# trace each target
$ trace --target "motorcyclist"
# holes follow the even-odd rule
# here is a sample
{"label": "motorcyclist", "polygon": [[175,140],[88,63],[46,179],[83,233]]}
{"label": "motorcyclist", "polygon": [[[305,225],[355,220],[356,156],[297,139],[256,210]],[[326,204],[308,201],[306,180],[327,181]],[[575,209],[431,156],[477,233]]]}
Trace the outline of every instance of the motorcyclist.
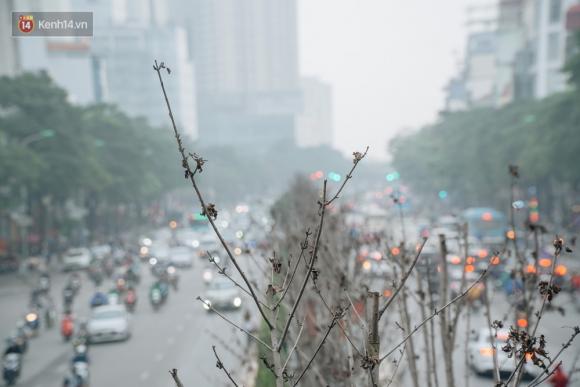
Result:
{"label": "motorcyclist", "polygon": [[81,281],[80,277],[78,273],[73,273],[69,279],[68,283],[76,295],[79,291],[81,287]]}
{"label": "motorcyclist", "polygon": [[63,290],[63,302],[66,310],[70,309],[74,300],[75,295],[75,291],[74,290],[70,284],[67,284]]}
{"label": "motorcyclist", "polygon": [[133,287],[129,287],[126,293],[124,300],[125,304],[128,308],[132,310],[135,306],[137,302],[137,294]]}
{"label": "motorcyclist", "polygon": [[79,323],[79,327],[73,341],[73,347],[76,347],[75,348],[80,345],[84,345],[88,347],[89,341],[89,334],[86,321],[82,321]]}
{"label": "motorcyclist", "polygon": [[72,336],[74,332],[74,321],[72,315],[69,313],[65,313],[61,322],[61,333],[64,339],[68,341]]}
{"label": "motorcyclist", "polygon": [[99,291],[97,291],[93,296],[91,299],[90,303],[90,307],[92,308],[108,304],[109,300],[107,296],[103,292]]}
{"label": "motorcyclist", "polygon": [[9,355],[7,354],[13,353],[21,355],[23,354],[23,350],[21,345],[18,342],[16,337],[12,337],[7,340],[7,346],[4,352],[4,356]]}
{"label": "motorcyclist", "polygon": [[88,364],[89,362],[88,354],[88,350],[87,346],[83,344],[80,344],[74,347],[74,354],[71,362],[73,365],[78,362],[83,362]]}

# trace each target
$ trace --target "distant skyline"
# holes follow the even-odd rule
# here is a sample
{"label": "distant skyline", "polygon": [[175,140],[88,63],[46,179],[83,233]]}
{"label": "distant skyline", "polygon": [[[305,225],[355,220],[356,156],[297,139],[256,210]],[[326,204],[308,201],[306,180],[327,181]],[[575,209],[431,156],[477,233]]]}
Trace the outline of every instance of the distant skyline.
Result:
{"label": "distant skyline", "polygon": [[353,1],[309,0],[299,0],[298,26],[299,30],[300,69],[302,74],[317,76],[331,84],[333,89],[334,133],[333,143],[336,148],[348,154],[367,145],[371,146],[370,158],[387,159],[387,142],[397,134],[416,129],[435,120],[444,103],[444,87],[449,79],[457,73],[458,63],[465,48],[467,31],[465,24],[467,6],[483,2],[467,0],[450,0],[440,1],[408,0],[401,2],[378,0]]}

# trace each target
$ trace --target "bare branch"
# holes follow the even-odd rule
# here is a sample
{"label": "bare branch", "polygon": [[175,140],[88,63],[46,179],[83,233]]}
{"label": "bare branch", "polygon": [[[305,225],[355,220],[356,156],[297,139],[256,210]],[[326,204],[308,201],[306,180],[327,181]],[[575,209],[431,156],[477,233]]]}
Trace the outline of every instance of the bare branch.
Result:
{"label": "bare branch", "polygon": [[[187,156],[180,137],[171,108],[171,106],[165,89],[161,73],[161,69],[165,66],[158,65],[156,60],[155,62],[154,69],[157,73],[165,100],[179,151],[182,157],[182,165],[185,170],[185,175],[191,182],[202,208],[203,213],[207,215],[209,222],[229,257],[242,277],[247,286],[260,313],[270,329],[273,329],[273,325],[266,316],[255,293],[251,284],[235,258],[217,227],[215,223],[215,217],[217,217],[217,211],[209,211],[210,207],[206,205],[195,179],[195,173],[200,169],[199,164],[193,173],[190,167]],[[211,212],[216,215],[211,216]]]}
{"label": "bare branch", "polygon": [[346,289],[344,291],[349,302],[354,312],[364,329],[367,334],[369,330],[369,329],[366,323],[362,318],[356,309],[352,300]]}
{"label": "bare branch", "polygon": [[344,312],[345,311],[341,310],[333,315],[333,317],[326,331],[324,336],[317,347],[314,354],[312,356],[304,369],[292,386],[296,386],[307,371],[312,363],[316,357],[318,353],[324,344],[332,329],[337,323],[337,322],[341,317]]}
{"label": "bare branch", "polygon": [[[577,327],[573,327],[573,332],[571,336],[567,342],[562,344],[561,349],[557,353],[551,360],[546,369],[548,369],[555,364],[557,360],[564,351],[565,350],[570,347],[576,336],[580,334],[580,327],[576,326]],[[528,387],[533,387],[541,384],[545,380],[538,381],[542,375],[541,373],[534,379],[529,383]],[[554,372],[559,365],[558,363],[552,370],[550,374]]]}
{"label": "bare branch", "polygon": [[321,209],[320,218],[320,222],[318,226],[317,235],[309,263],[308,270],[304,279],[299,293],[296,299],[291,312],[286,322],[286,324],[276,349],[279,353],[282,347],[290,325],[299,303],[302,297],[312,271],[318,253],[320,238],[322,231],[326,206],[326,196],[327,180],[324,180],[322,196],[322,201],[320,204]]}
{"label": "bare branch", "polygon": [[481,273],[480,277],[476,280],[462,293],[461,293],[447,303],[438,310],[435,310],[430,316],[425,319],[418,325],[408,334],[393,348],[383,356],[379,359],[379,363],[381,362],[389,356],[398,348],[402,345],[406,343],[411,336],[416,333],[419,329],[436,316],[438,315],[459,300],[466,296],[471,290],[475,286],[483,280],[488,274],[488,270],[486,269]]}
{"label": "bare branch", "polygon": [[402,279],[401,282],[395,291],[380,311],[379,314],[379,320],[387,309],[391,304],[404,286],[420,257],[423,248],[427,242],[427,238],[423,238],[423,240],[417,251],[416,255],[411,265],[406,273]]}
{"label": "bare branch", "polygon": [[304,328],[305,322],[305,318],[307,317],[305,317],[300,325],[300,329],[293,346],[288,354],[287,358],[282,368],[283,373],[286,369],[288,363],[293,353],[297,346]]}
{"label": "bare branch", "polygon": [[215,345],[212,345],[212,348],[215,356],[217,360],[216,365],[216,366],[218,369],[222,369],[229,379],[233,384],[236,387],[238,387],[238,385],[234,380],[228,371],[223,364],[216,351],[216,349]]}
{"label": "bare branch", "polygon": [[[227,278],[236,286],[247,295],[252,296],[252,294],[244,287],[240,284],[228,274],[227,275],[226,269],[225,267],[221,267],[215,260],[214,258],[209,251],[205,251],[209,257],[209,261],[214,264],[217,268],[219,274],[223,275]],[[259,303],[266,308],[270,309],[270,307],[260,300],[258,299]]]}
{"label": "bare branch", "polygon": [[360,161],[366,156],[369,149],[369,146],[367,146],[365,152],[362,154],[358,153],[360,152],[356,152],[352,155],[354,156],[352,168],[346,176],[342,184],[339,188],[335,194],[332,199],[327,202],[323,202],[325,206],[328,206],[337,199],[339,198],[339,194],[341,193],[349,179],[353,178],[352,177],[352,174]]}
{"label": "bare branch", "polygon": [[173,379],[175,383],[176,387],[184,387],[177,373],[177,369],[173,368],[172,370],[169,370],[169,372]]}
{"label": "bare branch", "polygon": [[272,347],[267,344],[263,341],[254,335],[233,322],[226,317],[221,313],[214,308],[213,307],[210,303],[204,300],[200,297],[195,298],[200,301],[205,305],[213,312],[217,314],[219,316],[224,320],[229,323],[234,327],[243,332],[265,347],[269,349],[271,351],[273,351]]}
{"label": "bare branch", "polygon": [[274,310],[278,307],[285,297],[291,285],[298,267],[300,262],[302,259],[304,251],[307,249],[308,245],[308,239],[311,234],[309,229],[305,233],[305,237],[304,241],[301,245],[301,249],[300,254],[297,260],[293,271],[289,281],[285,286],[284,292],[283,293],[272,309]]}

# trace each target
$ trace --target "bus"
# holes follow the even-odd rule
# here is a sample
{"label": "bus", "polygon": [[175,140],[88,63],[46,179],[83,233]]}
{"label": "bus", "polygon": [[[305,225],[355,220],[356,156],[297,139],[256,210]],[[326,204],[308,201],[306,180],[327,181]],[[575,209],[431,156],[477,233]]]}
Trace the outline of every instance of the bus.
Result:
{"label": "bus", "polygon": [[462,214],[462,218],[468,225],[468,231],[469,235],[474,237],[481,243],[486,246],[495,246],[500,247],[504,245],[506,232],[508,231],[508,222],[506,216],[501,212],[494,209],[481,207],[482,208],[467,208]]}

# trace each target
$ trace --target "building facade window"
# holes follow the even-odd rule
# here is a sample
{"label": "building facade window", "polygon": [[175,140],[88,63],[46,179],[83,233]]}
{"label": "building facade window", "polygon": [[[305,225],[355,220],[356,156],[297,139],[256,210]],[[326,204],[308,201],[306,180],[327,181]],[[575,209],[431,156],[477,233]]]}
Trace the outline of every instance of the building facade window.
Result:
{"label": "building facade window", "polygon": [[549,20],[552,24],[560,22],[562,10],[562,0],[550,0]]}

